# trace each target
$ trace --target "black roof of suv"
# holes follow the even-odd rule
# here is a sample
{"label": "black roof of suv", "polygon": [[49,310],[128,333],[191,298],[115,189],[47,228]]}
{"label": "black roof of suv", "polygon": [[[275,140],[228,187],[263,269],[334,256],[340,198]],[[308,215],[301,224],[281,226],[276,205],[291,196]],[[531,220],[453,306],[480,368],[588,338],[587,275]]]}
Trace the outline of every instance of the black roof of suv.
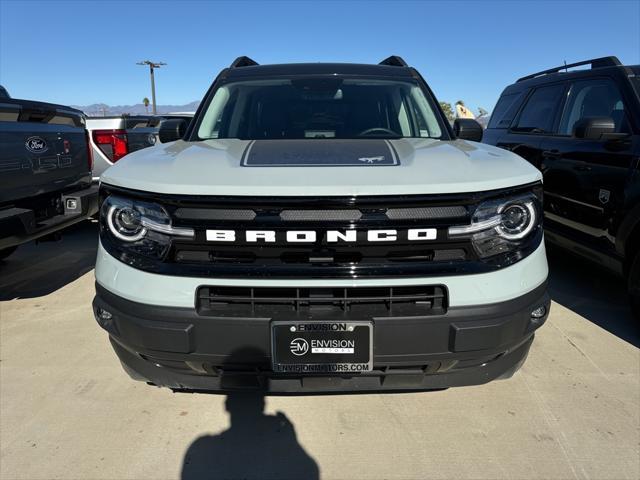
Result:
{"label": "black roof of suv", "polygon": [[[539,72],[525,76],[517,80],[517,83],[536,78],[540,78],[544,76],[557,73],[568,73],[568,69],[586,65],[590,65],[591,69],[611,67],[618,67],[622,65],[618,58],[614,56],[607,57],[602,57],[594,59],[578,62],[571,64],[566,64]],[[561,71],[565,69],[565,72]]]}
{"label": "black roof of suv", "polygon": [[239,78],[265,76],[275,76],[284,75],[288,76],[305,75],[331,74],[333,73],[347,75],[352,74],[366,76],[403,77],[413,77],[413,70],[409,67],[362,64],[338,63],[295,63],[293,64],[276,64],[249,66],[241,68],[231,68],[226,71],[226,76],[230,78]]}
{"label": "black roof of suv", "polygon": [[238,57],[224,73],[225,77],[241,77],[276,76],[283,75],[288,76],[333,74],[375,76],[404,77],[413,77],[418,73],[400,57],[392,55],[378,64],[332,63],[298,63],[261,65],[247,57]]}

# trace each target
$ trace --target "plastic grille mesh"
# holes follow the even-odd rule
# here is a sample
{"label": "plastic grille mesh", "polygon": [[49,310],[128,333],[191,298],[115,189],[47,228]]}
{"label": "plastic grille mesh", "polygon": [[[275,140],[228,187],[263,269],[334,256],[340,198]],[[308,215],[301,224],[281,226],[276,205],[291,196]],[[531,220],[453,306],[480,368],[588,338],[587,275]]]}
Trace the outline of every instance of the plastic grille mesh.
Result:
{"label": "plastic grille mesh", "polygon": [[316,221],[320,222],[325,221],[353,221],[358,220],[362,217],[362,213],[358,210],[284,210],[279,214],[282,221]]}
{"label": "plastic grille mesh", "polygon": [[405,208],[392,208],[387,210],[386,213],[387,218],[394,220],[428,219],[455,218],[462,218],[467,216],[467,209],[463,206],[441,206],[437,207],[427,207]]}

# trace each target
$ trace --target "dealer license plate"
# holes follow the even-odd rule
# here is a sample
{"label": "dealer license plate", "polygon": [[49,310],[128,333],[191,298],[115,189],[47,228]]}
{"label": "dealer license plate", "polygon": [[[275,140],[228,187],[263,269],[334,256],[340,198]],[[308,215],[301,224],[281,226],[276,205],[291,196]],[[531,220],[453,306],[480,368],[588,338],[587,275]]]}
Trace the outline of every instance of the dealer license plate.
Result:
{"label": "dealer license plate", "polygon": [[321,373],[354,374],[372,370],[373,328],[372,322],[362,321],[341,322],[337,321],[312,321],[304,322],[282,321],[273,321],[272,326],[272,365],[274,372],[289,373]]}

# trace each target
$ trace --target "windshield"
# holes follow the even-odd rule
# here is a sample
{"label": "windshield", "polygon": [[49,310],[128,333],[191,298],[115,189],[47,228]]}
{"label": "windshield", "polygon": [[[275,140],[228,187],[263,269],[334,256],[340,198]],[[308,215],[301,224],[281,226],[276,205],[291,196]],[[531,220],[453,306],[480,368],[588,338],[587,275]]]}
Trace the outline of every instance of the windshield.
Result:
{"label": "windshield", "polygon": [[226,83],[217,89],[205,112],[197,132],[200,139],[234,138],[251,140],[264,139],[387,138],[416,137],[441,138],[443,133],[435,112],[417,82],[329,77],[309,77],[296,79],[275,79]]}

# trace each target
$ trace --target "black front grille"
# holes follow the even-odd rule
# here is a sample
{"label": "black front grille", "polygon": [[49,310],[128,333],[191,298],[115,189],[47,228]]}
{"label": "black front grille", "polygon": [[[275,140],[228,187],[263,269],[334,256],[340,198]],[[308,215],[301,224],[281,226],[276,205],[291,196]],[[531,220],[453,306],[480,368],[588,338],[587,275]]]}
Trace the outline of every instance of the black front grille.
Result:
{"label": "black front grille", "polygon": [[256,316],[269,316],[311,310],[338,312],[348,312],[352,315],[357,314],[359,310],[370,315],[401,315],[405,310],[414,315],[434,315],[446,313],[447,304],[447,294],[444,286],[419,286],[379,287],[353,287],[339,288],[317,287],[300,288],[292,287],[253,287],[207,286],[199,288],[197,294],[197,310],[202,315],[216,315],[224,313],[227,317],[231,311],[237,314]]}
{"label": "black front grille", "polygon": [[[483,261],[478,258],[469,239],[448,237],[448,227],[455,225],[468,225],[475,207],[481,202],[531,189],[527,186],[517,189],[508,189],[491,192],[432,195],[346,197],[229,197],[165,195],[103,187],[102,195],[115,194],[134,197],[161,204],[171,217],[174,226],[194,229],[194,238],[174,237],[165,256],[161,259],[127,257],[122,260],[144,270],[162,274],[212,278],[302,279],[322,279],[401,278],[452,275],[487,272],[500,268],[500,264]],[[371,241],[367,234],[373,230],[394,231],[398,236],[390,241]],[[275,241],[250,241],[246,234],[251,231],[275,231]],[[291,242],[286,232],[296,234],[307,231],[317,236],[309,242]],[[207,237],[207,231],[232,231],[236,237],[228,241],[221,241],[214,235]],[[428,228],[431,236],[421,239],[412,238],[408,232]],[[103,246],[119,257],[125,254],[103,237]],[[346,233],[353,235],[357,237],[346,240]],[[329,240],[330,231],[335,239]]]}
{"label": "black front grille", "polygon": [[[449,226],[468,223],[470,219],[468,202],[463,199],[430,199],[410,197],[372,197],[363,199],[278,198],[274,199],[225,199],[205,205],[195,202],[191,206],[182,201],[171,211],[175,225],[193,228],[197,234],[194,239],[179,238],[174,240],[168,261],[183,268],[185,273],[201,276],[271,278],[338,278],[366,276],[422,275],[432,271],[454,274],[469,266],[464,263],[475,260],[475,253],[467,240],[453,240],[448,238],[446,231]],[[407,232],[413,228],[432,228],[437,230],[437,238],[429,241],[411,241]],[[370,242],[366,233],[371,230],[390,230],[398,232],[395,241],[381,242]],[[307,243],[289,242],[285,234],[297,231],[314,231],[317,240]],[[249,242],[245,232],[253,230],[276,232],[276,241]],[[233,231],[236,239],[228,242],[208,240],[206,234],[207,229]],[[333,230],[344,234],[349,230],[356,230],[356,241],[328,241],[327,232]]]}

